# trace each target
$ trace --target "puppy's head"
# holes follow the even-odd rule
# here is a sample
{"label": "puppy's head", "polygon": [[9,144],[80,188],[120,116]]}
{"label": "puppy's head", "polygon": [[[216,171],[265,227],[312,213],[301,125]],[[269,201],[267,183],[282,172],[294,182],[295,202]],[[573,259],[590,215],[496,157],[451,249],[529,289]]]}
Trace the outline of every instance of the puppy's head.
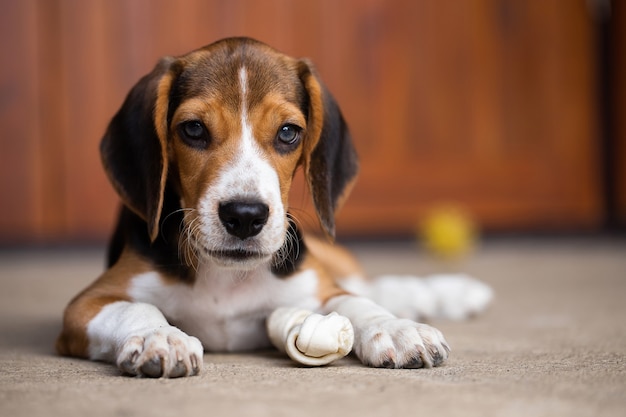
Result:
{"label": "puppy's head", "polygon": [[103,162],[110,179],[126,206],[146,221],[150,240],[158,238],[160,222],[171,213],[162,213],[165,192],[174,192],[184,214],[183,240],[200,256],[222,266],[249,269],[269,260],[286,244],[289,227],[287,215],[288,193],[297,167],[303,165],[321,226],[330,237],[334,236],[334,213],[340,205],[357,173],[357,160],[347,127],[334,100],[322,84],[310,63],[286,56],[257,41],[245,38],[231,38],[210,45],[181,57],[164,59],[132,89],[122,107],[112,120],[101,144]]}

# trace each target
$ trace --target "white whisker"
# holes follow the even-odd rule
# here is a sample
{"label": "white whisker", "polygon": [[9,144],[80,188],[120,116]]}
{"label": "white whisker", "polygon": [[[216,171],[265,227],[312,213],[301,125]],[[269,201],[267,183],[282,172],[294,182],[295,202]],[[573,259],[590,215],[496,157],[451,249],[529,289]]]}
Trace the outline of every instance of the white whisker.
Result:
{"label": "white whisker", "polygon": [[200,220],[197,216],[196,210],[187,208],[179,210],[184,212],[184,216],[179,227],[180,235],[178,245],[178,250],[179,258],[187,265],[194,269],[194,271],[198,272],[198,250],[194,243]]}

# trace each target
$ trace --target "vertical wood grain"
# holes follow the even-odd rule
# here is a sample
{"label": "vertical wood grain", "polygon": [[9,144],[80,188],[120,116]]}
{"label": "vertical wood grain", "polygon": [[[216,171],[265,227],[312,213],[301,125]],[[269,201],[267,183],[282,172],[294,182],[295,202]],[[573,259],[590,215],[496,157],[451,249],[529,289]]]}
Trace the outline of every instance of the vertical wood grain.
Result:
{"label": "vertical wood grain", "polygon": [[624,76],[626,72],[626,4],[622,2],[614,2],[611,27],[613,31],[611,35],[612,48],[610,52],[614,66],[611,70],[612,110],[612,129],[615,151],[613,162],[615,179],[615,188],[609,191],[615,194],[616,214],[617,220],[622,227],[626,226],[626,80]]}
{"label": "vertical wood grain", "polygon": [[37,235],[41,219],[36,209],[39,199],[37,177],[38,114],[37,75],[37,41],[35,29],[37,25],[35,1],[2,3],[0,12],[0,90],[0,241],[15,243],[28,240]]}
{"label": "vertical wood grain", "polygon": [[[427,209],[443,201],[463,204],[488,228],[504,230],[594,228],[601,223],[603,214],[600,177],[598,123],[594,106],[597,69],[594,62],[594,34],[584,1],[475,0],[471,1],[407,0],[179,0],[80,0],[14,1],[0,0],[2,47],[0,114],[2,126],[0,165],[0,241],[74,241],[106,238],[113,223],[117,199],[101,168],[97,147],[107,124],[134,83],[164,55],[178,55],[226,36],[254,36],[291,55],[310,57],[340,105],[348,121],[361,158],[361,178],[337,221],[340,234],[408,234]],[[316,224],[304,183],[299,176],[291,200],[298,216],[307,224]],[[618,161],[621,208],[626,207],[624,157]],[[617,126],[623,156],[623,122]],[[623,91],[623,84],[618,76],[614,84]]]}

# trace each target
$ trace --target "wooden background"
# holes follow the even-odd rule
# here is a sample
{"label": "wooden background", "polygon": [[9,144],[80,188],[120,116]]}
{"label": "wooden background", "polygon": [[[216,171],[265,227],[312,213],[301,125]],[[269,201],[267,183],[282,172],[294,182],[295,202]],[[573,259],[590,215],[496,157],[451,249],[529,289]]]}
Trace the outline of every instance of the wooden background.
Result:
{"label": "wooden background", "polygon": [[[607,220],[606,194],[612,193],[621,220],[626,220],[625,124],[620,118],[626,96],[618,68],[625,70],[624,59],[613,59],[615,83],[612,132],[618,137],[613,166],[621,173],[610,182],[617,188],[608,189],[602,157],[603,129],[599,98],[598,37],[593,13],[585,0],[444,0],[1,0],[0,5],[0,244],[99,241],[108,237],[118,202],[102,171],[97,151],[100,137],[131,86],[163,55],[178,55],[226,36],[243,35],[255,37],[291,55],[311,57],[342,108],[359,149],[362,169],[358,184],[338,220],[338,232],[345,236],[408,236],[424,213],[442,203],[463,205],[487,230],[598,230]],[[305,224],[314,224],[305,190],[295,189],[292,201],[296,214]],[[624,37],[624,7],[618,13]],[[625,42],[614,42],[622,52]]]}

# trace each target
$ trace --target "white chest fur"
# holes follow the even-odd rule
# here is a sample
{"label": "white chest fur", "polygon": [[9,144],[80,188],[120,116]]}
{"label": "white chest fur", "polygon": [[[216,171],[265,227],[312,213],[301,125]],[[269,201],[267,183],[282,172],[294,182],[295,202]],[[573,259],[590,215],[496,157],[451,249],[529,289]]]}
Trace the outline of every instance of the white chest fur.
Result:
{"label": "white chest fur", "polygon": [[277,278],[268,270],[256,271],[245,273],[207,266],[199,268],[194,284],[168,284],[155,272],[144,273],[133,278],[129,293],[135,301],[150,303],[160,309],[169,322],[189,334],[199,338],[206,350],[213,351],[227,351],[248,350],[269,347],[270,343],[265,330],[265,319],[276,308],[282,306],[297,306],[315,311],[320,305],[317,295],[318,280],[314,270],[307,270],[286,278]]}

